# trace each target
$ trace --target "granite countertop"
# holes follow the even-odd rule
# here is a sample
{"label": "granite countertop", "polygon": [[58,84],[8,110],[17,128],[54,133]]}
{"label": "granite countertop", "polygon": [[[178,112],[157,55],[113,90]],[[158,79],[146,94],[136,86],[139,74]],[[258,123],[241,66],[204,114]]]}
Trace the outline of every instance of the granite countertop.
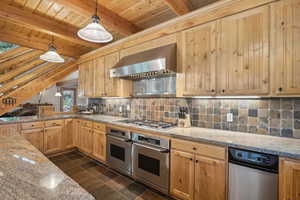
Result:
{"label": "granite countertop", "polygon": [[0,195],[0,199],[11,200],[21,199],[24,200],[95,200],[92,196],[66,175],[26,140],[17,133],[7,133],[3,130],[0,134]]}
{"label": "granite countertop", "polygon": [[160,130],[131,125],[120,122],[120,120],[124,120],[127,118],[116,117],[104,115],[58,115],[54,116],[41,118],[37,117],[25,117],[21,118],[8,122],[2,122],[0,117],[0,123],[10,123],[25,122],[43,120],[59,119],[70,118],[77,118],[89,120],[127,127],[136,128],[143,130],[149,131],[153,131],[159,134],[170,137],[198,142],[205,142],[213,144],[221,145],[251,150],[261,152],[282,156],[292,158],[300,159],[300,139],[295,139],[279,137],[264,135],[253,134],[241,132],[237,132],[202,128],[195,127],[189,128],[180,128],[162,129]]}

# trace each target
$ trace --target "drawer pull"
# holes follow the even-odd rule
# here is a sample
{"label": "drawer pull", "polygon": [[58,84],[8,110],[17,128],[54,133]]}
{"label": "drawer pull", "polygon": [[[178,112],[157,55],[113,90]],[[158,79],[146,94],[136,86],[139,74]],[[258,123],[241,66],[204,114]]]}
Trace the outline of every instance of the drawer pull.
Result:
{"label": "drawer pull", "polygon": [[195,147],[193,147],[193,150],[196,151],[198,149]]}
{"label": "drawer pull", "polygon": [[190,158],[190,161],[193,161],[193,158]]}

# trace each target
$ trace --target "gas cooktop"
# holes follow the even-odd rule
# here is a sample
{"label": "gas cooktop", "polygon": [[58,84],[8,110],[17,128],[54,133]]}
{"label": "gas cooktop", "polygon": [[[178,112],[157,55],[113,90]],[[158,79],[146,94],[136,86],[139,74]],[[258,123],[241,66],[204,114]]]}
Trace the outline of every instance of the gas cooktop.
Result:
{"label": "gas cooktop", "polygon": [[162,122],[149,120],[120,120],[122,121],[117,121],[119,122],[128,124],[132,124],[133,125],[147,127],[157,129],[164,129],[171,128],[177,125],[173,124],[173,123]]}

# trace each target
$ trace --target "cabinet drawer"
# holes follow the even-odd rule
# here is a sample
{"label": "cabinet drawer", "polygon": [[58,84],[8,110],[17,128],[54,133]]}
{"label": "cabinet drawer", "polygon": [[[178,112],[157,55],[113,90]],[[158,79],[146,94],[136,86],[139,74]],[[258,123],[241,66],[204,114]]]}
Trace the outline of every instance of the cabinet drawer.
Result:
{"label": "cabinet drawer", "polygon": [[106,125],[102,123],[94,123],[94,129],[95,129],[99,131],[106,132]]}
{"label": "cabinet drawer", "polygon": [[81,126],[89,128],[93,128],[93,122],[85,120],[82,120],[81,122]]}
{"label": "cabinet drawer", "polygon": [[172,139],[171,141],[172,149],[176,149],[188,152],[196,153],[197,154],[215,158],[223,160],[227,159],[226,158],[226,149],[223,147],[212,145],[194,142],[187,141],[175,139]]}
{"label": "cabinet drawer", "polygon": [[46,127],[49,127],[62,126],[64,125],[64,120],[49,120],[51,121],[46,121],[45,124]]}
{"label": "cabinet drawer", "polygon": [[22,130],[34,129],[39,128],[44,128],[44,122],[31,122],[29,123],[22,123],[22,124],[21,126]]}

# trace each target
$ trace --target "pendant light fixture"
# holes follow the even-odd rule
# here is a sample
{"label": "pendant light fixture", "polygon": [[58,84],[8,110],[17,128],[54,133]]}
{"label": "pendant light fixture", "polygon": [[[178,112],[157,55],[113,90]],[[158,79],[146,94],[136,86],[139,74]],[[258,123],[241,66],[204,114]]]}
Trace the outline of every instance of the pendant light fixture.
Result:
{"label": "pendant light fixture", "polygon": [[63,63],[65,62],[64,58],[63,58],[58,54],[56,49],[54,45],[54,38],[52,35],[52,40],[50,44],[49,43],[49,48],[47,52],[40,56],[40,59],[48,62],[59,63]]}
{"label": "pendant light fixture", "polygon": [[113,40],[113,36],[99,23],[100,19],[98,15],[98,1],[96,0],[96,10],[95,14],[92,18],[92,23],[89,24],[85,27],[79,30],[78,33],[77,33],[80,38],[87,41],[97,43],[105,43],[109,42]]}

